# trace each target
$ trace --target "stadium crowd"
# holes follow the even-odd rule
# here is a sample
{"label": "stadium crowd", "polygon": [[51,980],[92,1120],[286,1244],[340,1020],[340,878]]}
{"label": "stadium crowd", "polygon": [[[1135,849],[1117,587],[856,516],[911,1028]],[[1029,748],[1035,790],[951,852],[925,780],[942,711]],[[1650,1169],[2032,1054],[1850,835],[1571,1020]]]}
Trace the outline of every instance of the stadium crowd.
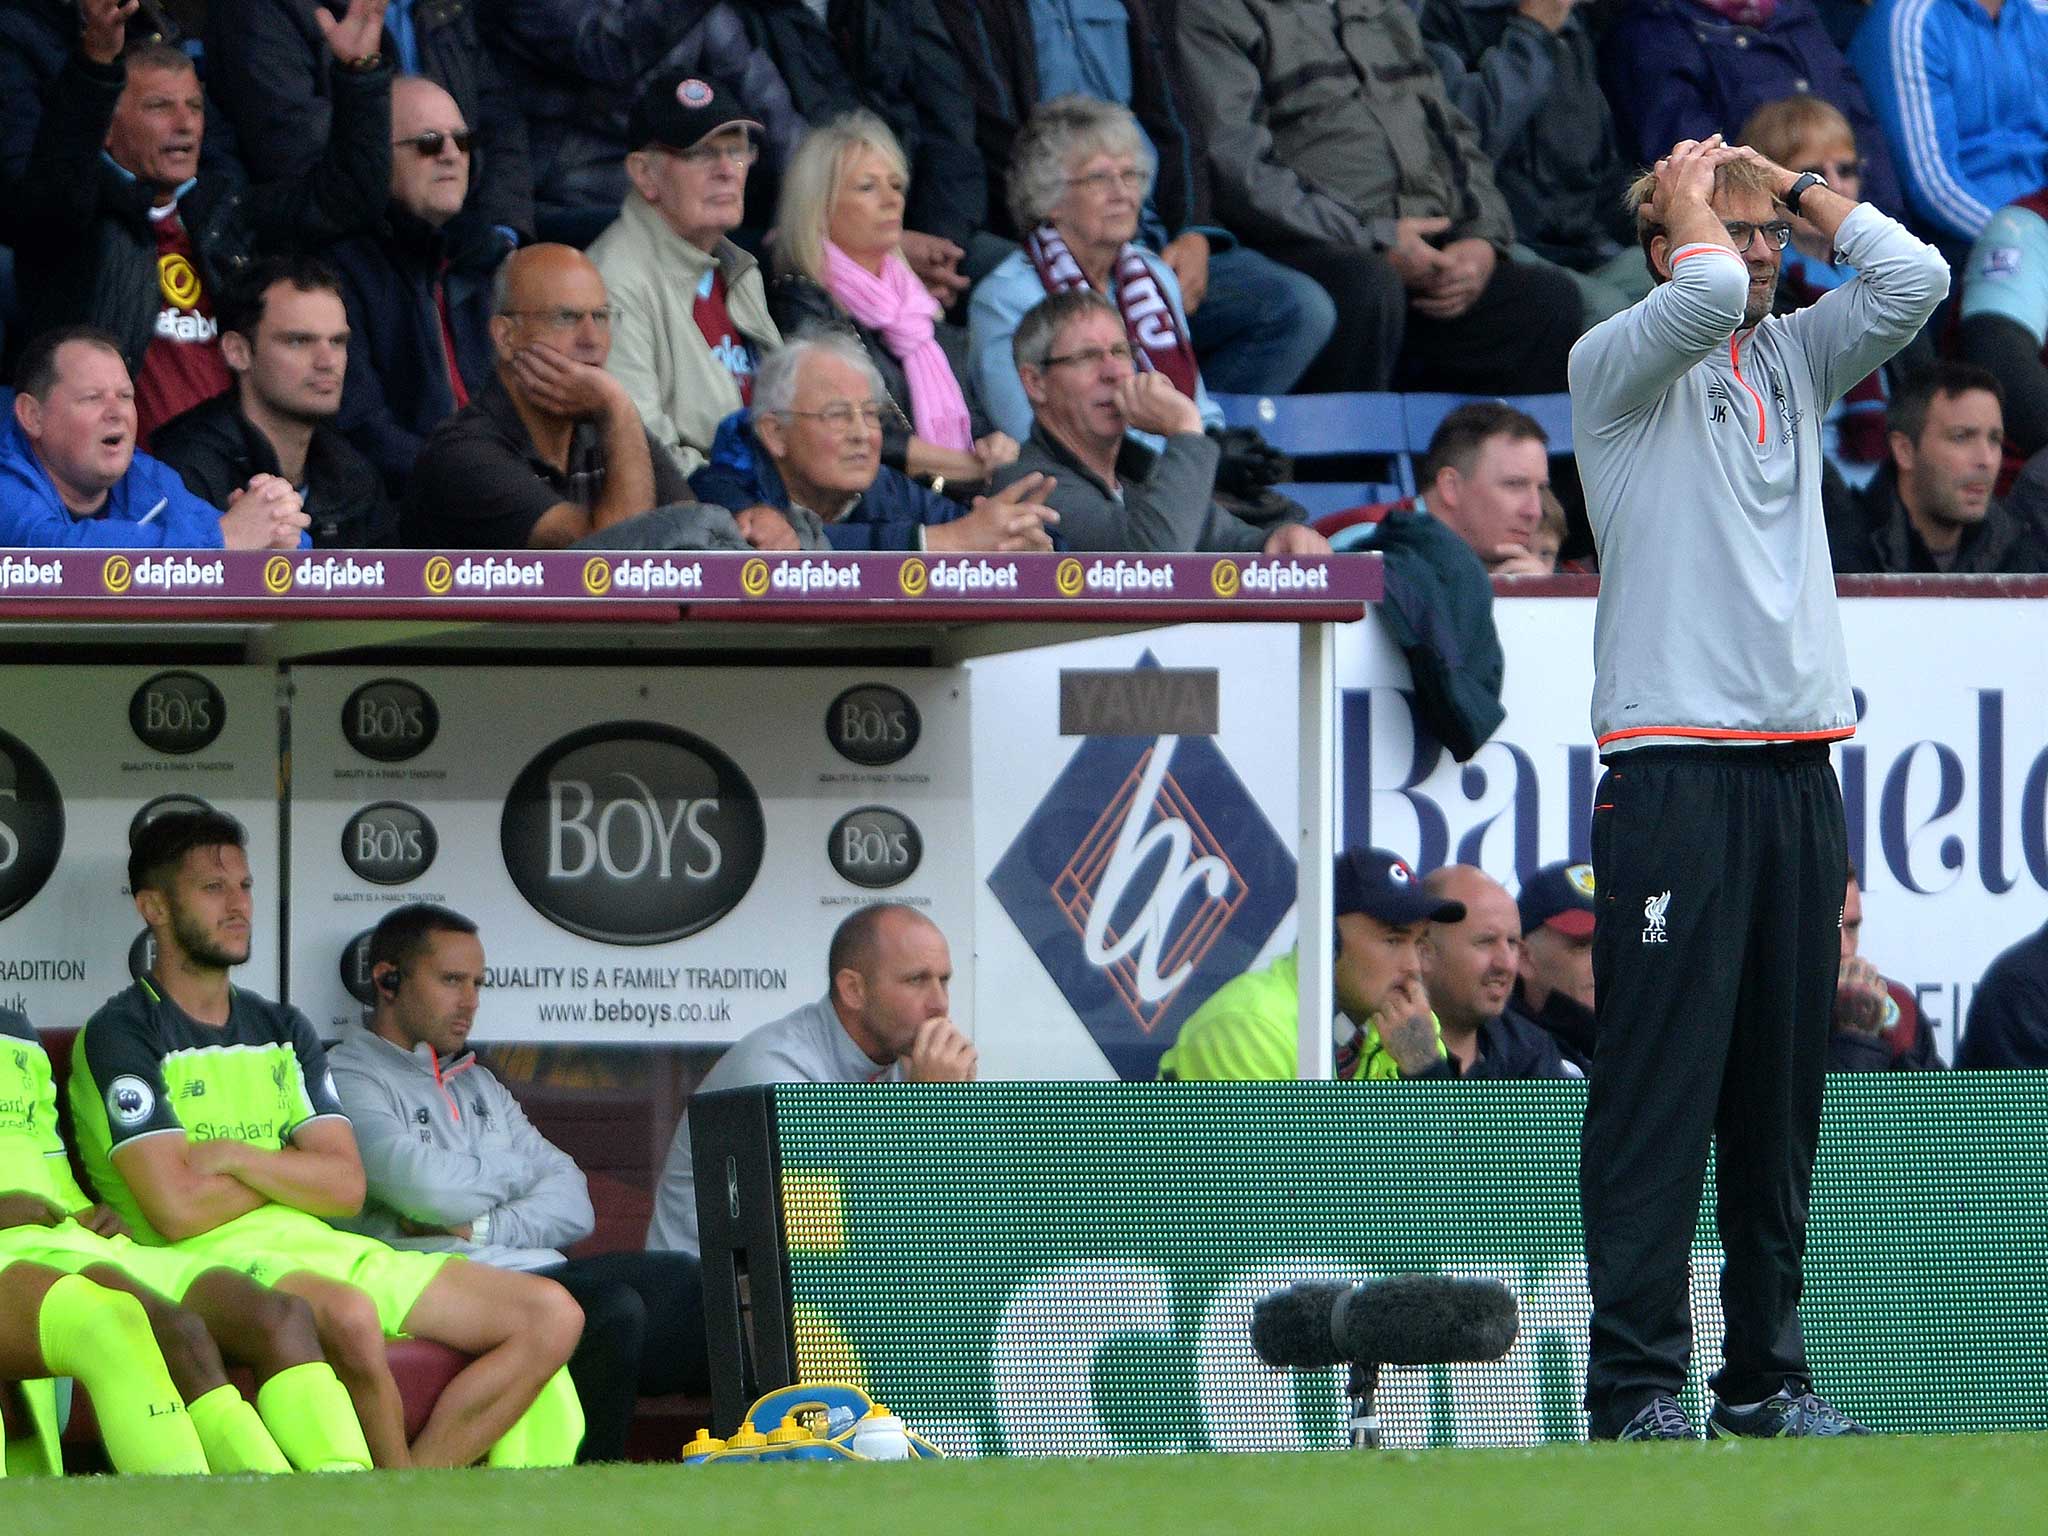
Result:
{"label": "stadium crowd", "polygon": [[[0,328],[14,390],[0,447],[0,544],[209,547],[1233,549],[1310,553],[1378,538],[1386,507],[1314,518],[1284,490],[1289,465],[1214,396],[1423,389],[1482,397],[1558,393],[1573,341],[1652,285],[1624,189],[1676,139],[1719,132],[1908,220],[1953,262],[1957,297],[1898,361],[1852,387],[1825,422],[1830,543],[1842,572],[2037,572],[2048,568],[2047,461],[2048,355],[2048,10],[2021,0],[1429,0],[1301,6],[1270,0],[572,0],[450,8],[403,0],[0,0]],[[1494,575],[1592,566],[1572,484],[1548,516],[1466,539]],[[1805,305],[1854,276],[1809,223],[1790,215],[1762,236],[1782,253],[1778,311]],[[1433,453],[1416,508],[1456,524],[1471,465]]]}
{"label": "stadium crowd", "polygon": [[[1950,260],[1955,298],[1904,355],[1836,401],[1825,422],[1829,544],[1840,572],[2048,572],[2048,4],[2041,0],[1351,0],[547,0],[462,7],[421,0],[0,0],[0,319],[12,389],[0,438],[0,547],[1265,551],[1303,555],[1370,544],[1419,563],[1471,669],[1500,682],[1488,581],[1592,559],[1550,477],[1552,444],[1534,416],[1488,397],[1447,415],[1405,500],[1310,519],[1272,448],[1226,419],[1216,396],[1396,390],[1487,396],[1560,393],[1574,341],[1649,292],[1648,234],[1623,198],[1639,164],[1716,131],[1906,219]],[[249,940],[247,866],[232,824],[166,816],[138,839],[129,879],[163,962],[86,1026],[70,1083],[90,1199],[71,1177],[50,1114],[0,1125],[0,1377],[86,1380],[116,1466],[165,1471],[564,1461],[621,1454],[637,1394],[703,1390],[705,1371],[687,1129],[678,1129],[645,1253],[567,1257],[592,1226],[586,1179],[470,1051],[484,936],[459,913],[407,907],[378,928],[371,1021],[327,1057],[302,1016],[228,985]],[[1391,854],[1352,849],[1336,865],[1340,1077],[1580,1077],[1592,1052],[1591,872],[1551,865],[1513,894],[1466,865],[1415,878]],[[881,905],[848,922],[824,962],[826,993],[726,1056],[710,1083],[972,1079],[975,1051],[951,1024],[945,937],[917,913]],[[1171,1079],[1292,1077],[1298,973],[1291,954],[1220,989],[1188,1022],[1160,1065]],[[1847,1071],[1942,1068],[1911,997],[1856,952],[1862,897],[1850,873],[1830,1066]],[[1957,1065],[2048,1066],[2048,929],[1998,959],[1979,990]],[[1826,237],[1793,214],[1746,230],[1787,313],[1854,279]],[[400,1334],[443,1340],[473,1358],[409,1434],[382,1344]],[[4,1014],[13,1103],[55,1106],[54,1075],[29,1022]],[[186,1141],[196,1086],[261,1134]],[[47,1432],[52,1405],[0,1392],[13,1448]]]}

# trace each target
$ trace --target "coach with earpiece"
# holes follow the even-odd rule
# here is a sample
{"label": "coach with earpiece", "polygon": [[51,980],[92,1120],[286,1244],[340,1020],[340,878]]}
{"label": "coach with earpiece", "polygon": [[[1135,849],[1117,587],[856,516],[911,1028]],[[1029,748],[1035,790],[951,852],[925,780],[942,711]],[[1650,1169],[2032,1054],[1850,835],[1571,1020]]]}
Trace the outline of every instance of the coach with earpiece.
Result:
{"label": "coach with earpiece", "polygon": [[689,1254],[631,1251],[567,1259],[560,1250],[591,1234],[595,1222],[586,1179],[573,1160],[535,1130],[511,1094],[466,1046],[479,1006],[486,960],[475,923],[448,909],[416,902],[389,913],[372,932],[367,957],[376,999],[366,1027],[350,1030],[327,1057],[361,1150],[369,1194],[355,1228],[399,1247],[459,1252],[478,1262],[540,1274],[563,1285],[584,1308],[586,1328],[568,1367],[587,1415],[582,1461],[621,1460],[638,1395],[709,1391],[698,1263]]}

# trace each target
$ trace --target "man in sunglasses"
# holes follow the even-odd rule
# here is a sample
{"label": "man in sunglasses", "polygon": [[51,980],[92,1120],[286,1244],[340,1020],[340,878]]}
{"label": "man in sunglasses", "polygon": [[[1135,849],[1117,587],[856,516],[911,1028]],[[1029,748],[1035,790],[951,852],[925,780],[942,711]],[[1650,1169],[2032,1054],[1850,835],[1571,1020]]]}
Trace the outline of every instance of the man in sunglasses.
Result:
{"label": "man in sunglasses", "polygon": [[[1214,500],[1220,446],[1206,434],[1198,406],[1161,371],[1138,372],[1122,314],[1094,289],[1082,288],[1047,296],[1023,315],[1010,344],[1020,381],[1035,413],[1029,436],[1016,462],[997,473],[999,485],[1036,473],[1055,479],[1046,501],[1058,511],[1069,548],[1145,552],[1201,550],[1301,554],[1328,553],[1328,541],[1304,524],[1305,511],[1273,526],[1258,526],[1237,516]],[[1158,434],[1164,446],[1156,452],[1127,435],[1133,431]]]}
{"label": "man in sunglasses", "polygon": [[394,500],[402,496],[419,451],[434,428],[465,406],[493,375],[494,360],[489,331],[491,282],[505,252],[504,242],[479,211],[467,206],[475,149],[466,117],[448,91],[424,77],[402,76],[393,82],[389,198],[375,230],[339,245],[329,256],[343,284],[350,331],[348,362],[337,425],[381,473]]}
{"label": "man in sunglasses", "polygon": [[[1603,577],[1595,623],[1593,726],[1607,769],[1593,803],[1595,1046],[1579,1173],[1593,1310],[1586,1401],[1595,1438],[1691,1439],[1694,1432],[1680,1404],[1690,1350],[1688,1265],[1709,1147],[1716,1144],[1726,1339],[1707,1428],[1713,1436],[1826,1436],[1866,1432],[1815,1393],[1798,1322],[1806,1223],[1839,958],[1846,834],[1828,743],[1851,736],[1856,717],[1822,514],[1820,422],[1835,400],[1914,337],[1947,291],[1943,258],[1881,212],[1718,137],[1680,143],[1632,188],[1640,242],[1658,286],[1643,301],[1590,329],[1570,356],[1575,443]],[[1812,223],[1859,275],[1793,315],[1770,314],[1791,213]]]}

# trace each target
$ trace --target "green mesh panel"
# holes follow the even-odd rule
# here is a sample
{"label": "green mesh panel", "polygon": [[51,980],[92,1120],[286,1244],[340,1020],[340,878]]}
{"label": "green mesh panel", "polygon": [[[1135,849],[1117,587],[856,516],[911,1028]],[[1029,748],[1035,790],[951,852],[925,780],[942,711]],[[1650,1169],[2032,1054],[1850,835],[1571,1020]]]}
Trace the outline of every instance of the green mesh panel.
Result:
{"label": "green mesh panel", "polygon": [[[1378,1397],[1389,1445],[1516,1444],[1581,1436],[1587,1300],[1575,1185],[1582,1084],[986,1084],[967,1088],[791,1086],[777,1089],[800,1366],[810,1379],[858,1373],[876,1396],[957,1453],[1081,1453],[1315,1447],[1341,1443],[1344,1400],[1340,1373],[1273,1373],[1251,1355],[1245,1324],[1256,1296],[1296,1279],[1425,1270],[1500,1278],[1521,1297],[1522,1339],[1501,1363],[1388,1373]],[[1830,1080],[1812,1215],[1802,1317],[1819,1387],[1843,1408],[1884,1431],[1974,1431],[2048,1428],[2048,1073],[1838,1077]],[[1718,1364],[1720,1323],[1711,1177],[1693,1262],[1692,1303],[1699,1341],[1686,1405],[1701,1412],[1700,1383]]]}

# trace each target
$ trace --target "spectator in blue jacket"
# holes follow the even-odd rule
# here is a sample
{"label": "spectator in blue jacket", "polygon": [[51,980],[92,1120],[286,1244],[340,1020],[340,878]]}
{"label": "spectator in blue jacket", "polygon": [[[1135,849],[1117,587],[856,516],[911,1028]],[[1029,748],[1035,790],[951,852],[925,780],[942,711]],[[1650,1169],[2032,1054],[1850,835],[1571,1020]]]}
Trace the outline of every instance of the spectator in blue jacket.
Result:
{"label": "spectator in blue jacket", "polygon": [[1770,102],[1807,91],[1831,104],[1847,118],[1864,159],[1862,198],[1895,215],[1903,211],[1900,186],[1863,84],[1877,90],[1866,71],[1861,84],[1827,30],[1813,0],[1631,0],[1601,42],[1601,77],[1614,111],[1623,153],[1651,166],[1677,141],[1720,133],[1732,138],[1753,111]]}
{"label": "spectator in blue jacket", "polygon": [[46,333],[25,347],[4,431],[0,433],[0,547],[291,549],[303,546],[309,521],[292,486],[275,475],[256,474],[222,512],[188,492],[172,468],[136,451],[137,413],[134,389],[115,337],[90,326],[73,326]]}
{"label": "spectator in blue jacket", "polygon": [[1041,499],[1053,486],[1048,476],[1032,474],[966,508],[880,463],[882,421],[891,407],[879,375],[858,341],[838,330],[806,331],[764,357],[755,379],[752,408],[726,417],[717,430],[710,460],[691,477],[691,490],[702,501],[728,508],[745,523],[759,508],[789,515],[809,513],[822,521],[829,545],[838,550],[1041,551],[1062,547],[1048,525],[1059,518]]}
{"label": "spectator in blue jacket", "polygon": [[[1849,58],[1868,89],[1879,120],[1898,156],[1911,209],[1956,263],[1999,208],[2048,182],[2048,4],[2041,0],[1876,0],[1850,45]],[[1859,125],[1858,142],[1870,142]]]}

